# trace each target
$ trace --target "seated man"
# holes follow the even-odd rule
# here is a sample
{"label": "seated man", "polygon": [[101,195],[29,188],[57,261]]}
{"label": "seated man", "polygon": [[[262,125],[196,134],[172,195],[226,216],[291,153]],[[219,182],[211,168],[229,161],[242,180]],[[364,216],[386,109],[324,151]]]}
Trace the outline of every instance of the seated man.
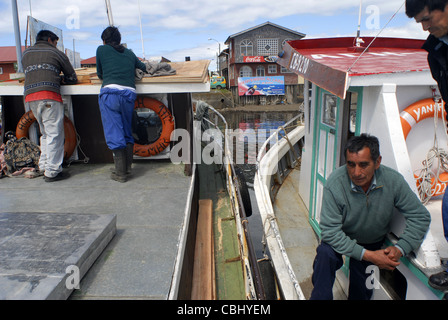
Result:
{"label": "seated man", "polygon": [[[314,286],[311,297],[312,300],[333,300],[332,290],[336,272],[343,264],[342,255],[350,256],[350,282],[348,299],[359,300],[370,300],[373,290],[366,285],[367,278],[372,275],[366,273],[368,266],[373,264],[381,268],[392,270],[398,266],[400,257],[408,254],[420,246],[428,230],[430,222],[430,215],[403,177],[396,171],[381,164],[378,138],[363,134],[351,139],[345,148],[346,164],[333,172],[328,179],[324,188],[322,203],[320,223],[322,237],[313,266],[314,273],[312,279]],[[406,222],[406,227],[396,245],[382,249],[386,236],[390,231],[391,222],[394,215],[395,208],[404,215]]]}

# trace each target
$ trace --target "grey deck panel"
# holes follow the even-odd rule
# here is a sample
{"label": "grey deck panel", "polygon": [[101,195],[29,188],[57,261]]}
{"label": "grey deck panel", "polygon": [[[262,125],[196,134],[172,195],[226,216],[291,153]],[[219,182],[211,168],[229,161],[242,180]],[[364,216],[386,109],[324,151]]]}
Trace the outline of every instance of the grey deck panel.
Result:
{"label": "grey deck panel", "polygon": [[[173,164],[169,161],[135,160],[132,178],[126,183],[119,183],[110,179],[111,164],[74,164],[66,170],[71,174],[69,179],[47,184],[42,178],[29,179],[23,178],[0,178],[0,212],[15,213],[33,212],[51,214],[62,214],[109,215],[116,216],[116,234],[81,281],[80,289],[73,292],[69,299],[168,299],[178,247],[179,236],[182,229],[192,178],[184,175],[184,166]],[[57,246],[61,246],[65,243],[61,242]]]}

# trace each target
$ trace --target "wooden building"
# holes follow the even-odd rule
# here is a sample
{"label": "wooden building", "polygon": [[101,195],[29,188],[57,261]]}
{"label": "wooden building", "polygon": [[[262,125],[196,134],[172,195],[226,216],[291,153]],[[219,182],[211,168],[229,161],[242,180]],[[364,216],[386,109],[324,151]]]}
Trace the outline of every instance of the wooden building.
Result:
{"label": "wooden building", "polygon": [[[241,105],[252,104],[275,104],[281,101],[288,103],[298,103],[297,98],[299,94],[299,76],[280,66],[276,62],[278,53],[282,51],[283,46],[287,41],[294,40],[299,40],[305,37],[305,34],[279,26],[271,22],[267,22],[229,36],[225,43],[229,48],[221,52],[219,62],[220,73],[226,77],[234,97],[236,103]],[[249,78],[252,77],[283,77],[285,86],[283,95],[240,95],[238,88],[238,82],[239,78]]]}

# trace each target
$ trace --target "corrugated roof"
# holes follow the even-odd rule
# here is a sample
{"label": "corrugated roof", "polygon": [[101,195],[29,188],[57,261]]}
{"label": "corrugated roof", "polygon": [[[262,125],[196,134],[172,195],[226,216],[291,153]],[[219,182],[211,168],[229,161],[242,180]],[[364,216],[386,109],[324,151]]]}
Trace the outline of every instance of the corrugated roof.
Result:
{"label": "corrugated roof", "polygon": [[425,40],[394,38],[381,38],[363,37],[366,46],[371,44],[368,50],[364,47],[357,48],[353,47],[355,40],[352,36],[342,38],[329,38],[291,41],[286,44],[280,58],[277,63],[344,99],[349,78],[364,76],[372,77],[387,74],[404,74],[414,72],[428,71],[427,52],[421,48]]}
{"label": "corrugated roof", "polygon": [[[17,62],[16,46],[3,46],[5,47],[0,47],[0,63],[13,63]],[[22,52],[26,49],[24,48],[26,47],[22,46]]]}
{"label": "corrugated roof", "polygon": [[92,65],[96,64],[96,56],[83,60],[81,60],[81,65]]}
{"label": "corrugated roof", "polygon": [[228,44],[231,38],[233,38],[243,34],[254,30],[265,26],[270,25],[277,28],[282,29],[288,32],[295,34],[300,37],[302,38],[306,36],[306,34],[289,29],[276,24],[268,21],[267,22],[242,31],[229,36],[225,42],[225,44]]}

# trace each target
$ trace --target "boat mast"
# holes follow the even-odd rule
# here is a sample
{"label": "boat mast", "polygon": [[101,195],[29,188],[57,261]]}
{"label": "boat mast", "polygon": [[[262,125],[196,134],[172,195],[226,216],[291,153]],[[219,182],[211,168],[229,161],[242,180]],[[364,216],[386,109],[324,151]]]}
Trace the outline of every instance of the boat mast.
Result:
{"label": "boat mast", "polygon": [[20,31],[19,20],[17,2],[16,0],[11,0],[12,6],[12,10],[14,29],[16,47],[17,63],[17,70],[18,74],[23,72],[22,59],[22,55],[21,40]]}
{"label": "boat mast", "polygon": [[141,13],[140,0],[138,0],[139,17],[140,21],[140,31],[141,35],[142,51],[143,59],[147,60],[146,59],[145,54],[144,42],[143,38],[142,21]]}
{"label": "boat mast", "polygon": [[109,24],[110,26],[114,26],[113,16],[112,13],[112,9],[110,4],[110,0],[105,0],[106,6],[106,11],[108,16]]}

